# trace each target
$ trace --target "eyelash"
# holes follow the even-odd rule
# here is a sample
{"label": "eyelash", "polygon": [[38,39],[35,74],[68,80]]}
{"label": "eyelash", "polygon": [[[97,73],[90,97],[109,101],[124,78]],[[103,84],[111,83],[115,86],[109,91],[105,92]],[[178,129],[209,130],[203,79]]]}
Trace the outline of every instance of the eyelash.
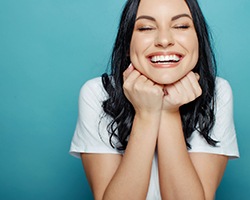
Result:
{"label": "eyelash", "polygon": [[[139,26],[138,31],[142,32],[145,31],[150,31],[155,29],[152,27],[140,27]],[[174,27],[174,28],[178,30],[178,29],[183,30],[187,29],[191,26],[187,25],[178,25]]]}
{"label": "eyelash", "polygon": [[178,25],[180,26],[176,26],[173,28],[178,29],[187,29],[191,26],[187,25]]}
{"label": "eyelash", "polygon": [[149,27],[139,27],[138,30],[142,32],[143,31],[150,31],[154,29],[155,28]]}

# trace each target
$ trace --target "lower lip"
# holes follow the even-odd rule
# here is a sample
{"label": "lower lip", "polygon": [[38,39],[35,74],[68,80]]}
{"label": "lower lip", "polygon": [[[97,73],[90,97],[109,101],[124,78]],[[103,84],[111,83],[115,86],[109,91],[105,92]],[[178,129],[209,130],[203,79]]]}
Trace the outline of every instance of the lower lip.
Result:
{"label": "lower lip", "polygon": [[150,63],[153,67],[158,68],[173,68],[177,67],[180,63],[180,61],[175,63],[154,63],[150,61],[152,60],[149,60]]}

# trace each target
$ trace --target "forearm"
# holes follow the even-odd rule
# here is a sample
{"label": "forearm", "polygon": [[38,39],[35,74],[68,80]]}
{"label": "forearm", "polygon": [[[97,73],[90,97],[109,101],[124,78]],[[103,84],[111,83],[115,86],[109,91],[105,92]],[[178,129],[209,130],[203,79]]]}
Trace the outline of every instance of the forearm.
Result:
{"label": "forearm", "polygon": [[156,143],[160,117],[158,115],[157,117],[151,116],[150,118],[146,117],[139,117],[135,115],[133,126],[125,153],[122,159],[121,163],[106,190],[103,199],[127,199],[134,199],[138,200],[142,199],[145,200],[147,194],[150,178],[152,164],[152,160],[154,155]]}
{"label": "forearm", "polygon": [[159,130],[159,134],[157,143],[158,149],[158,154],[159,176],[162,199],[175,199],[173,200],[184,199],[200,200],[204,199],[204,193],[202,185],[188,154],[183,134],[181,120],[179,112],[172,114],[162,114],[162,118]]}

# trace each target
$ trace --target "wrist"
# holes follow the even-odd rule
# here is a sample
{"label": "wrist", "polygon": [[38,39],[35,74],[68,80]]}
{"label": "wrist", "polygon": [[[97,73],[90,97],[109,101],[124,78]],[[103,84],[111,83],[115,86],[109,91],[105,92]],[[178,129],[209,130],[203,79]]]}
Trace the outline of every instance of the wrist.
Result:
{"label": "wrist", "polygon": [[139,111],[141,112],[136,112],[135,114],[135,118],[142,121],[149,121],[147,122],[159,121],[161,118],[162,112],[160,111],[154,111],[156,112],[148,111]]}
{"label": "wrist", "polygon": [[180,115],[179,109],[177,110],[170,110],[172,111],[168,110],[163,110],[161,116],[161,124],[162,122],[164,123],[169,122],[170,124],[172,120],[173,121],[177,120],[181,118]]}
{"label": "wrist", "polygon": [[174,116],[175,115],[180,115],[179,106],[178,108],[174,108],[170,109],[162,110],[162,115],[167,115],[165,116],[172,115]]}

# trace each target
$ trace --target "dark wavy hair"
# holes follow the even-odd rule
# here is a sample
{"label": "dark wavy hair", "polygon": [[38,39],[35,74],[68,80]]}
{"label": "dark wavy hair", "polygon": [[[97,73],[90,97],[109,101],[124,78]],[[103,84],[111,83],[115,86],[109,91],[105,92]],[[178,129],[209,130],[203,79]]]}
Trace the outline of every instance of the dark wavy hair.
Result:
{"label": "dark wavy hair", "polygon": [[[106,73],[102,75],[102,83],[109,97],[103,103],[103,109],[106,114],[112,117],[112,120],[107,128],[110,135],[110,145],[120,151],[122,151],[126,149],[128,138],[130,134],[135,113],[135,111],[132,105],[125,96],[123,90],[123,73],[131,62],[128,54],[137,12],[139,6],[140,0],[127,0],[121,16],[117,36],[115,41],[111,58],[111,69],[110,76]],[[199,74],[200,78],[199,82],[202,89],[202,95],[192,102],[191,102],[180,107],[180,111],[182,120],[182,125],[187,148],[191,148],[191,146],[188,142],[188,139],[196,129],[205,139],[210,145],[215,146],[217,142],[210,137],[210,131],[215,123],[214,104],[215,88],[216,66],[216,62],[211,43],[211,34],[209,33],[206,21],[198,4],[197,0],[186,0],[186,3],[190,10],[197,35],[199,44],[199,56],[198,61],[193,71]]]}

